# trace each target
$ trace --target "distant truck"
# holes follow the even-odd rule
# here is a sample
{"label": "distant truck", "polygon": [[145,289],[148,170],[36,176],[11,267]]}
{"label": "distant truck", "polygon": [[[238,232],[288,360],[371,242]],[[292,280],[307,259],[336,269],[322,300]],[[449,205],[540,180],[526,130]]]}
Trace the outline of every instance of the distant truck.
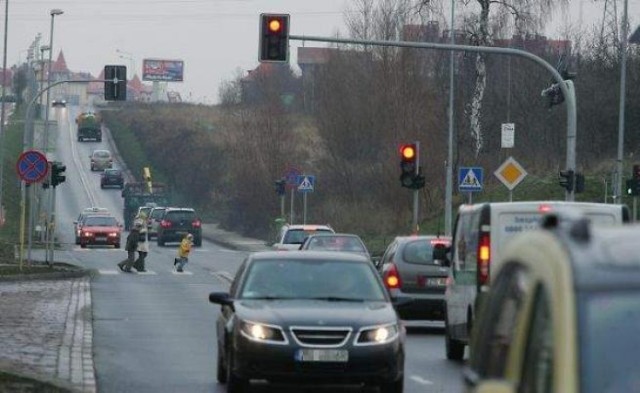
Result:
{"label": "distant truck", "polygon": [[77,130],[77,140],[81,142],[87,139],[94,139],[100,143],[102,139],[102,133],[101,126],[102,122],[100,116],[93,112],[84,112],[79,114],[76,118]]}
{"label": "distant truck", "polygon": [[122,191],[122,196],[124,199],[124,209],[123,214],[125,229],[130,230],[136,214],[139,208],[148,204],[155,204],[155,206],[169,206],[169,189],[167,185],[160,183],[153,183],[151,191],[149,188],[149,183],[145,182],[130,182],[126,183]]}

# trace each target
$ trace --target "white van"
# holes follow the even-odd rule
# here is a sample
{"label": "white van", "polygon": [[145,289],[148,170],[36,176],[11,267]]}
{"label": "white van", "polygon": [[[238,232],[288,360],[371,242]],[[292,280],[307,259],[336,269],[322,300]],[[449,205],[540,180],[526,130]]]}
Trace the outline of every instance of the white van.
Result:
{"label": "white van", "polygon": [[505,202],[464,205],[460,207],[456,218],[451,246],[447,261],[450,267],[445,296],[445,334],[447,359],[460,361],[464,355],[464,347],[468,344],[474,316],[478,304],[492,279],[492,273],[497,270],[495,264],[499,259],[500,252],[508,241],[516,234],[538,227],[541,216],[545,213],[562,209],[576,211],[587,216],[595,225],[620,225],[630,220],[629,208],[625,205],[619,205],[595,203],[555,201],[528,201],[524,202]]}

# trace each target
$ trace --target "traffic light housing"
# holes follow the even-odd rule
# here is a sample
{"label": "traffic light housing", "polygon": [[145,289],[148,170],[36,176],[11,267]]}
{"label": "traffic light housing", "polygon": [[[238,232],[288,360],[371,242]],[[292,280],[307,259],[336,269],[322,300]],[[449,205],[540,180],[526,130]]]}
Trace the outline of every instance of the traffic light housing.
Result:
{"label": "traffic light housing", "polygon": [[565,171],[560,171],[559,174],[559,182],[560,186],[566,189],[567,191],[572,192],[574,189],[574,180],[575,172],[572,170],[569,170]]}
{"label": "traffic light housing", "polygon": [[638,196],[638,190],[640,182],[636,179],[635,178],[631,178],[626,180],[626,195],[633,196]]}
{"label": "traffic light housing", "polygon": [[52,162],[51,167],[51,187],[55,187],[64,182],[65,182],[66,178],[64,174],[66,167],[63,163],[59,162]]}
{"label": "traffic light housing", "polygon": [[289,14],[260,14],[260,32],[259,55],[259,62],[288,62],[289,54]]}
{"label": "traffic light housing", "polygon": [[104,99],[107,101],[126,101],[127,79],[126,66],[120,65],[106,65],[104,68]]}
{"label": "traffic light housing", "polygon": [[275,190],[277,195],[281,196],[285,195],[285,189],[286,181],[285,179],[281,179],[274,182],[275,186]]}
{"label": "traffic light housing", "polygon": [[400,145],[400,163],[401,173],[400,178],[401,186],[410,189],[419,189],[425,186],[425,179],[421,172],[421,168],[417,168],[418,149],[416,143],[409,143]]}

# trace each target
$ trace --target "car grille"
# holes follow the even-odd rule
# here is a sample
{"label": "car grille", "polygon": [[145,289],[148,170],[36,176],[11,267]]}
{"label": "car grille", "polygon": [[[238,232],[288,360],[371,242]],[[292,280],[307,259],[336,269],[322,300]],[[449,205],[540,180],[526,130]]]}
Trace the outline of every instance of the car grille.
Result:
{"label": "car grille", "polygon": [[339,327],[333,328],[329,327],[325,328],[311,327],[291,327],[291,331],[292,335],[299,345],[311,347],[339,347],[345,344],[351,334],[352,330],[350,327]]}

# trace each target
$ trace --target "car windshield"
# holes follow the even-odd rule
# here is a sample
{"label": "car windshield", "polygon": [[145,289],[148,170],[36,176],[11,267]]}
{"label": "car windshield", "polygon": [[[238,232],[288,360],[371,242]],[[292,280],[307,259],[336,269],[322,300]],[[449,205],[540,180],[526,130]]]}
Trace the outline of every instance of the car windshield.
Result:
{"label": "car windshield", "polygon": [[366,253],[366,248],[359,238],[352,236],[342,236],[338,235],[336,236],[312,236],[309,240],[306,246],[306,250],[340,251]]}
{"label": "car windshield", "polygon": [[336,260],[288,260],[260,260],[252,263],[247,272],[241,290],[240,299],[308,299],[333,300],[372,301],[385,301],[384,290],[378,280],[375,272],[369,264]]}
{"label": "car windshield", "polygon": [[408,263],[429,265],[440,264],[441,262],[433,259],[433,255],[434,247],[446,247],[448,244],[441,242],[428,239],[419,239],[421,240],[410,241],[405,247],[402,253],[403,260]]}
{"label": "car windshield", "polygon": [[283,244],[302,244],[307,237],[313,234],[318,233],[332,233],[332,231],[327,229],[313,229],[315,230],[307,229],[289,229],[286,233],[283,240]]}
{"label": "car windshield", "polygon": [[117,221],[114,217],[102,216],[96,216],[92,217],[87,217],[84,222],[84,226],[117,226]]}
{"label": "car windshield", "polygon": [[640,390],[640,364],[637,360],[638,327],[640,326],[640,289],[624,291],[582,293],[579,297],[579,325],[582,389],[586,393],[630,392]]}
{"label": "car windshield", "polygon": [[121,174],[120,170],[114,169],[106,169],[104,172],[106,175],[117,176]]}
{"label": "car windshield", "polygon": [[110,153],[107,151],[98,151],[94,152],[94,157],[99,158],[108,158],[110,157]]}

